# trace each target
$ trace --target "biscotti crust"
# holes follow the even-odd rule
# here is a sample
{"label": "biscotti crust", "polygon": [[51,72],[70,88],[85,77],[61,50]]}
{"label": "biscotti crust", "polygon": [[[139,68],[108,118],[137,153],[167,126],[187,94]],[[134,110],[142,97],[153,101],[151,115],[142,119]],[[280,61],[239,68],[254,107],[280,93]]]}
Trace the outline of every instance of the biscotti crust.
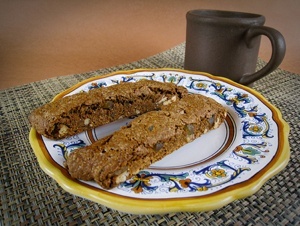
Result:
{"label": "biscotti crust", "polygon": [[66,166],[71,176],[78,179],[87,180],[95,180],[98,184],[104,188],[109,189],[116,186],[141,170],[147,168],[153,163],[159,160],[205,133],[212,129],[219,127],[226,117],[226,109],[211,98],[205,97],[201,95],[193,95],[191,94],[174,103],[162,107],[161,111],[152,111],[133,119],[129,125],[120,129],[113,134],[96,142],[89,146],[74,151],[69,157],[66,162]]}
{"label": "biscotti crust", "polygon": [[131,117],[145,113],[154,110],[159,110],[161,106],[166,105],[178,100],[188,93],[184,87],[169,83],[165,83],[149,80],[142,80],[134,83],[123,83],[119,84],[79,93],[56,100],[41,107],[35,110],[30,114],[29,119],[30,123],[36,130],[40,134],[48,138],[57,140],[112,122],[122,118]]}

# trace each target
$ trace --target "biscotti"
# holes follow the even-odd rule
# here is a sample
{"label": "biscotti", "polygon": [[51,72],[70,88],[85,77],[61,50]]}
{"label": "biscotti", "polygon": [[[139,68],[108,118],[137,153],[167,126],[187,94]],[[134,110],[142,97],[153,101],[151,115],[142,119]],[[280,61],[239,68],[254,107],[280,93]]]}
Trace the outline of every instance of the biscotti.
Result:
{"label": "biscotti", "polygon": [[29,117],[29,121],[39,134],[51,139],[61,139],[117,120],[122,118],[131,117],[142,114],[149,111],[158,110],[162,106],[178,100],[188,93],[186,88],[170,83],[165,83],[149,80],[142,80],[134,83],[128,82],[101,88],[79,93],[62,98],[49,103],[33,111]]}
{"label": "biscotti", "polygon": [[189,94],[180,100],[163,107],[160,111],[154,111],[146,113],[132,120],[128,126],[122,128],[111,135],[100,140],[86,147],[76,150],[70,154],[65,163],[66,167],[73,178],[85,180],[94,180],[102,187],[106,189],[112,188],[116,186],[141,170],[147,168],[153,163],[157,161],[207,132],[220,126],[227,114],[226,110],[223,106],[212,99],[201,95]]}

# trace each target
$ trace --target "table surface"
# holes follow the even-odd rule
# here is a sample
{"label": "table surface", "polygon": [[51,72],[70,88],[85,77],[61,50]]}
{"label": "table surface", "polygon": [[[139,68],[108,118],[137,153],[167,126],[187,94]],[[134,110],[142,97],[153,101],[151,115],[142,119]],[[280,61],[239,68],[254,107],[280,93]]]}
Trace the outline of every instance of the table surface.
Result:
{"label": "table surface", "polygon": [[[300,131],[300,104],[298,90],[300,86],[300,75],[283,70],[278,69],[255,83],[253,88],[261,94],[281,111],[283,119],[290,125],[289,141],[291,149],[291,155],[288,165],[280,172],[271,178],[254,194],[232,202],[219,209],[202,212],[184,212],[160,214],[136,215],[123,213],[69,193],[62,189],[59,184],[42,170],[29,143],[28,136],[30,129],[28,116],[32,110],[52,100],[55,95],[85,79],[98,75],[104,75],[116,71],[140,68],[183,68],[184,43],[163,52],[148,58],[130,63],[83,73],[56,77],[16,87],[0,90],[0,182],[0,225],[145,225],[241,225],[297,225],[300,221],[300,201],[299,197],[300,185],[299,175],[300,163],[299,159],[300,153],[299,143]],[[264,65],[263,61],[258,61],[258,68]]]}
{"label": "table surface", "polygon": [[[151,56],[184,42],[186,25],[185,15],[188,10],[200,8],[220,9],[252,12],[266,15],[266,25],[276,28],[284,35],[287,45],[286,57],[280,67],[291,72],[300,73],[300,31],[299,26],[300,16],[299,12],[300,6],[300,1],[290,0],[281,1],[265,0],[244,1],[236,0],[225,1],[209,0],[158,0],[146,1],[134,0],[86,1],[73,0],[57,1],[48,0],[44,1],[34,0],[29,1],[17,0],[13,1],[0,1],[0,89],[11,87],[57,76],[70,74],[81,73],[98,69],[131,62]],[[269,41],[263,37],[259,54],[260,58],[267,61],[271,54]]]}

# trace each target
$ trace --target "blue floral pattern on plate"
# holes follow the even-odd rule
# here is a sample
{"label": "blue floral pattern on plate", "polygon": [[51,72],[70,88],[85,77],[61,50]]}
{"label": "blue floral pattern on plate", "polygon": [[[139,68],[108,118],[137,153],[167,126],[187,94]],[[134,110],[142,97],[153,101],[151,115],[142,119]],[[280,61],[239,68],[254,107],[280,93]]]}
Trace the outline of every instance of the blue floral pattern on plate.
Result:
{"label": "blue floral pattern on plate", "polygon": [[[86,92],[92,89],[118,84],[122,82],[133,82],[143,79],[147,79],[165,82],[171,82],[185,87],[192,93],[205,95],[214,99],[227,108],[233,125],[229,128],[218,131],[216,133],[223,132],[230,133],[234,140],[229,144],[223,152],[191,165],[182,162],[182,167],[173,167],[164,166],[165,162],[158,163],[158,167],[150,167],[141,171],[133,177],[109,192],[125,196],[144,198],[162,198],[199,196],[213,193],[229,186],[243,182],[254,176],[268,164],[276,153],[278,132],[276,123],[272,118],[272,112],[257,97],[242,89],[218,80],[211,79],[206,76],[174,71],[144,71],[131,74],[119,74],[109,77],[96,80],[83,85],[69,93],[68,96],[78,92]],[[53,141],[43,137],[43,140],[48,151],[51,156],[56,163],[63,167],[63,163],[68,154],[77,148],[88,145],[98,138],[95,134],[106,129],[102,127],[90,132],[84,132],[73,137],[57,141]],[[171,157],[182,159],[183,151],[174,152]],[[209,132],[205,139],[211,142],[216,141]],[[82,182],[99,189],[101,189],[95,182]],[[192,149],[198,148],[201,152],[201,142],[194,145]],[[183,147],[185,152],[189,153],[189,147]],[[125,121],[120,123],[117,127],[129,122]],[[228,138],[228,133],[223,135]],[[223,137],[222,133],[219,137]]]}

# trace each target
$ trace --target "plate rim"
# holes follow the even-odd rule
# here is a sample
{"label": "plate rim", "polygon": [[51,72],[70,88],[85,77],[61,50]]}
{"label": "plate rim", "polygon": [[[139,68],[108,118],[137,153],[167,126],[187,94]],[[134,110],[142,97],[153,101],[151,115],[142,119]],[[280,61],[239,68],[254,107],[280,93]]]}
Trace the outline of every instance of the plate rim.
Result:
{"label": "plate rim", "polygon": [[44,172],[54,179],[63,189],[70,193],[123,212],[135,214],[159,214],[173,212],[183,212],[207,211],[220,208],[235,200],[247,197],[257,192],[265,183],[265,182],[285,168],[289,161],[290,157],[290,148],[288,138],[290,127],[283,118],[279,109],[272,104],[261,94],[255,90],[246,86],[237,83],[224,77],[217,76],[204,72],[198,72],[180,69],[168,68],[160,68],[152,69],[140,68],[142,69],[125,70],[117,71],[102,75],[98,75],[84,80],[63,91],[55,96],[52,101],[60,98],[80,87],[92,81],[106,78],[122,74],[132,74],[140,72],[152,72],[167,71],[191,74],[192,75],[202,75],[214,80],[219,80],[251,93],[268,107],[272,113],[272,117],[278,127],[278,145],[277,152],[269,163],[258,173],[247,180],[226,188],[214,193],[203,196],[178,198],[159,199],[147,199],[128,197],[116,194],[103,190],[97,190],[69,178],[65,176],[63,172],[52,164],[43,153],[41,145],[42,140],[41,137],[34,128],[30,128],[29,139],[30,143],[40,166]]}

